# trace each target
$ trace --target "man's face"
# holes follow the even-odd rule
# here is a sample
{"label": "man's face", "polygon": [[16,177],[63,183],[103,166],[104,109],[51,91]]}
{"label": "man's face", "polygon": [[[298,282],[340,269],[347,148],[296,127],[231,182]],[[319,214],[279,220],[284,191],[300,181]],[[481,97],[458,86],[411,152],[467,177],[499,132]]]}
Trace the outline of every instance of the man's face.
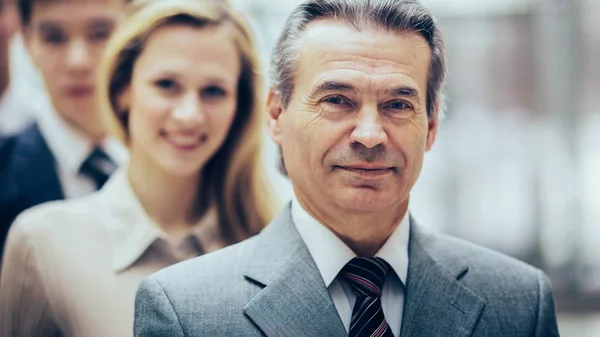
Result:
{"label": "man's face", "polygon": [[420,35],[413,33],[394,33],[375,28],[359,32],[339,21],[330,19],[311,23],[304,32],[298,47],[299,53],[292,97],[287,108],[283,107],[277,95],[271,92],[269,99],[269,131],[274,141],[280,145],[287,170],[296,194],[302,203],[318,207],[334,207],[347,213],[367,213],[400,208],[408,202],[408,196],[421,170],[424,154],[433,144],[437,127],[437,117],[428,118],[426,110],[426,92],[430,53],[427,43]]}
{"label": "man's face", "polygon": [[94,98],[96,89],[95,76],[106,42],[121,19],[125,2],[121,0],[102,0],[64,1],[40,1],[35,3],[30,21],[25,30],[26,42],[33,60],[41,73],[55,109],[66,121],[85,133],[95,135],[102,132]]}

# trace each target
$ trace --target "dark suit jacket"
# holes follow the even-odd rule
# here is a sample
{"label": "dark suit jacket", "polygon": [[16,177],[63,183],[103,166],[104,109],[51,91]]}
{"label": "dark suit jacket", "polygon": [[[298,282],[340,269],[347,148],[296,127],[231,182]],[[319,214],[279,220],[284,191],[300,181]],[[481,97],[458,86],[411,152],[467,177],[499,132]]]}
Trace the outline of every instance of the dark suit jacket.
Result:
{"label": "dark suit jacket", "polygon": [[20,133],[10,137],[0,140],[0,252],[3,252],[4,244],[10,225],[21,212],[33,206],[49,201],[64,199],[63,193],[56,168],[55,160],[42,135],[37,125],[33,124]]}
{"label": "dark suit jacket", "polygon": [[[138,290],[136,299],[134,333],[136,337],[255,336],[348,336],[316,265],[294,225],[289,206],[269,226],[258,235],[239,244],[167,268],[144,280]],[[411,220],[408,275],[401,333],[401,337],[557,337],[558,331],[551,288],[545,275],[539,270],[506,256],[455,238],[426,232]]]}

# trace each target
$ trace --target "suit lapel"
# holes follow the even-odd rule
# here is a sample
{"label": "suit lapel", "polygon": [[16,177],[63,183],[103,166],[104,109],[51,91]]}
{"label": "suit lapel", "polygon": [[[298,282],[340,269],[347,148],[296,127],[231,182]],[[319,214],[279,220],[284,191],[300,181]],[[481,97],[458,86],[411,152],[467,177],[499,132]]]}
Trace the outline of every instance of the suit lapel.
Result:
{"label": "suit lapel", "polygon": [[252,261],[245,274],[248,281],[258,284],[264,289],[244,307],[244,313],[268,336],[348,336],[315,263],[299,235],[292,220],[289,204],[281,215],[269,225],[258,237],[257,249],[254,253]]}
{"label": "suit lapel", "polygon": [[436,251],[435,238],[421,230],[411,218],[411,234],[409,248],[409,267],[406,291],[406,295],[401,333],[401,337],[410,337],[425,336],[429,337],[442,336],[466,337],[472,334],[484,306],[484,300],[460,283],[459,279],[468,272],[468,266],[462,263],[463,259],[451,256],[451,252]]}
{"label": "suit lapel", "polygon": [[44,139],[38,127],[35,124],[24,132],[16,160],[15,166],[21,182],[20,186],[26,186],[23,192],[25,201],[28,207],[50,201],[64,199],[64,196],[56,169],[56,165],[55,160]]}

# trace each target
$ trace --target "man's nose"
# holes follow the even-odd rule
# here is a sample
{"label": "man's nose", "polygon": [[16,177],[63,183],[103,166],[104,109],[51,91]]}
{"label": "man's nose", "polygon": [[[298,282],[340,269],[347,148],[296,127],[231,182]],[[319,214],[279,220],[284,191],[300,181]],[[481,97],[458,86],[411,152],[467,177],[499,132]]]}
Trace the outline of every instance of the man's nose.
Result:
{"label": "man's nose", "polygon": [[387,141],[388,138],[383,126],[383,121],[376,107],[366,107],[359,112],[356,125],[350,137],[351,143],[359,143],[368,148],[372,148],[378,145],[383,144]]}
{"label": "man's nose", "polygon": [[88,44],[82,40],[76,40],[71,42],[68,48],[67,59],[66,58],[67,63],[71,69],[76,70],[88,70],[90,66],[91,56]]}

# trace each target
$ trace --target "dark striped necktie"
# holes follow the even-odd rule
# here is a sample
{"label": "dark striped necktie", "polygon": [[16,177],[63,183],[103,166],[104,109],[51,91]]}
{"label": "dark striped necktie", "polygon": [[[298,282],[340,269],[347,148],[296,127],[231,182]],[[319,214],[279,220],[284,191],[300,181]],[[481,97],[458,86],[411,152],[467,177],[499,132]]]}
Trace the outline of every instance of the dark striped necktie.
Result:
{"label": "dark striped necktie", "polygon": [[388,263],[381,258],[377,257],[372,258],[356,257],[349,262],[342,270],[342,275],[350,284],[357,297],[354,306],[349,331],[349,337],[381,337],[379,336],[393,337],[393,334],[384,316],[381,300],[382,289],[388,273],[391,269]]}
{"label": "dark striped necktie", "polygon": [[89,178],[95,183],[96,189],[100,189],[106,182],[116,168],[116,165],[106,152],[99,147],[96,147],[80,167],[79,173]]}

